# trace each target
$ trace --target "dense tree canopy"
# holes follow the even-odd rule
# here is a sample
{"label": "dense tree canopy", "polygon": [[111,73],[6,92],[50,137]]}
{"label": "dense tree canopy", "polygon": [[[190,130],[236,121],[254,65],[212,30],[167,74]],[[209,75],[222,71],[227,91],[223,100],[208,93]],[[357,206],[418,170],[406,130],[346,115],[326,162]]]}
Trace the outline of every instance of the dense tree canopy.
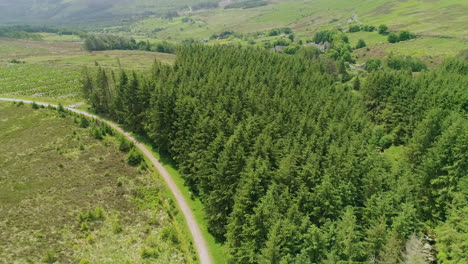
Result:
{"label": "dense tree canopy", "polygon": [[[359,80],[359,88],[351,89],[337,81],[328,61],[274,53],[263,50],[194,45],[180,47],[175,65],[171,66],[155,63],[149,74],[121,72],[115,75],[99,68],[97,74],[86,72],[83,82],[84,92],[93,107],[149,138],[160,150],[170,155],[193,192],[201,198],[207,211],[210,231],[226,243],[231,263],[399,263],[399,259],[410,261],[427,258],[422,238],[435,236],[439,259],[445,264],[467,259],[466,252],[466,235],[466,221],[459,221],[460,215],[466,215],[467,203],[466,185],[468,166],[468,122],[466,118],[468,103],[468,63],[452,60],[437,69],[414,76],[407,70],[376,71]],[[329,36],[324,34],[316,37],[323,43]]]}

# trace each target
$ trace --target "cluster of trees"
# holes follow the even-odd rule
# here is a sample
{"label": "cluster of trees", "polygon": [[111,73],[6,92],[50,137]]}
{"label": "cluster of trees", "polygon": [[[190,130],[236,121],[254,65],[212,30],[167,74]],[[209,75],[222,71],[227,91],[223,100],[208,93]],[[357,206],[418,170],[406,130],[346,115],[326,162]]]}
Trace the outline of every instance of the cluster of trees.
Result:
{"label": "cluster of trees", "polygon": [[407,31],[400,31],[398,34],[394,33],[389,33],[387,39],[389,43],[396,43],[401,41],[405,41],[416,38],[416,35]]}
{"label": "cluster of trees", "polygon": [[220,7],[218,2],[202,2],[191,6],[191,9],[194,11],[205,9],[211,9]]}
{"label": "cluster of trees", "polygon": [[270,36],[277,36],[282,34],[286,34],[286,35],[294,33],[293,32],[291,28],[285,28],[277,29],[279,28],[275,28],[268,31],[267,35]]}
{"label": "cluster of trees", "polygon": [[350,25],[348,31],[348,32],[352,33],[362,31],[368,32],[372,32],[375,31],[376,27],[375,26],[367,25]]}
{"label": "cluster of trees", "polygon": [[349,42],[348,36],[344,33],[340,31],[336,30],[323,30],[316,33],[313,40],[316,43],[322,44],[326,42],[330,43],[330,46],[326,53],[332,59],[349,63],[355,62],[351,55],[353,50]]}
{"label": "cluster of trees", "polygon": [[25,39],[40,40],[42,39],[40,35],[35,33],[53,33],[63,35],[76,35],[82,37],[86,36],[86,32],[79,30],[63,28],[52,26],[42,26],[20,25],[15,25],[13,26],[0,26],[0,37],[4,37],[20,39]]}
{"label": "cluster of trees", "polygon": [[[193,192],[201,198],[206,208],[210,231],[227,245],[230,263],[376,263],[397,264],[403,258],[407,264],[426,257],[421,236],[434,229],[441,263],[452,263],[468,257],[457,243],[466,239],[466,221],[458,221],[467,211],[468,122],[466,118],[467,108],[468,62],[450,61],[437,70],[413,76],[405,71],[386,70],[370,73],[358,93],[349,90],[328,73],[329,64],[322,61],[311,61],[301,56],[289,56],[258,49],[243,49],[231,47],[191,45],[180,47],[175,65],[155,64],[149,73],[106,72],[100,68],[96,73],[85,71],[82,91],[96,111],[108,115],[131,129],[145,135],[162,151],[170,155]],[[392,145],[403,153],[394,161],[381,153]]]}
{"label": "cluster of trees", "polygon": [[398,34],[393,32],[389,32],[389,27],[383,24],[379,26],[378,30],[379,34],[384,35],[388,35],[387,39],[389,43],[396,43],[401,41],[405,41],[416,38],[416,36],[415,34],[408,31],[400,31]]}
{"label": "cluster of trees", "polygon": [[414,76],[403,71],[382,71],[371,74],[362,90],[366,107],[372,122],[390,136],[391,144],[405,146],[404,157],[397,168],[404,174],[408,174],[407,179],[412,190],[417,211],[417,221],[435,232],[435,246],[439,263],[464,263],[468,258],[466,247],[468,222],[466,220],[468,209],[467,177],[468,165],[468,130],[467,111],[468,93],[466,89],[468,82],[468,62],[450,60],[437,69]]}
{"label": "cluster of trees", "polygon": [[89,51],[114,50],[139,50],[152,51],[166,53],[174,53],[176,49],[176,46],[165,41],[156,43],[151,43],[148,41],[141,41],[137,42],[135,39],[112,35],[92,35],[90,34],[86,36],[84,43],[84,48]]}
{"label": "cluster of trees", "polygon": [[241,0],[243,1],[235,2],[234,2],[225,6],[225,9],[238,8],[246,9],[251,8],[259,7],[268,5],[268,2],[264,0]]}
{"label": "cluster of trees", "polygon": [[373,59],[366,60],[366,71],[371,72],[382,69],[384,67],[395,70],[403,70],[413,72],[420,72],[428,69],[426,64],[420,59],[411,57],[412,56],[394,55],[392,52],[386,59],[382,60],[377,58]]}

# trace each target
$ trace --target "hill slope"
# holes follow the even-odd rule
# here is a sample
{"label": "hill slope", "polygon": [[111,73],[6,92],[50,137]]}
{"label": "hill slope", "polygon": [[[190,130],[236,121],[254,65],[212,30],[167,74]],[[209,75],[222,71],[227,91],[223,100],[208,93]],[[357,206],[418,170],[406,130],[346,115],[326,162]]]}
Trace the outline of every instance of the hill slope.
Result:
{"label": "hill slope", "polygon": [[168,0],[157,0],[153,1],[147,0],[101,0],[97,1],[89,0],[22,0],[16,1],[0,0],[0,23],[18,23],[22,24],[27,23],[56,24],[66,23],[72,25],[77,25],[90,24],[100,22],[117,22],[124,18],[145,13],[159,12],[159,13],[186,8],[190,5],[195,5],[201,2],[213,2],[213,0],[178,0],[174,1]]}

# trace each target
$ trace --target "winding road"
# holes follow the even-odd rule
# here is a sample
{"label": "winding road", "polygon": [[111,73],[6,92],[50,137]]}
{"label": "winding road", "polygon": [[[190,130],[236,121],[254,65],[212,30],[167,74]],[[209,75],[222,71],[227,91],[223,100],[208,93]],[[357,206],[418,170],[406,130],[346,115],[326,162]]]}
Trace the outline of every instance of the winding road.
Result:
{"label": "winding road", "polygon": [[[192,212],[181,192],[170,175],[169,173],[146,146],[139,142],[131,135],[116,124],[100,117],[92,114],[69,107],[64,107],[66,110],[96,119],[107,124],[120,133],[126,136],[131,141],[135,142],[135,144],[141,151],[151,162],[163,178],[175,198],[178,205],[184,216],[192,236],[195,247],[201,264],[210,264],[212,263],[206,243],[204,238]],[[0,97],[0,101],[16,102],[20,102],[32,104],[33,101]],[[37,105],[48,106],[49,104],[45,103],[35,102]],[[56,107],[56,105],[50,105]]]}

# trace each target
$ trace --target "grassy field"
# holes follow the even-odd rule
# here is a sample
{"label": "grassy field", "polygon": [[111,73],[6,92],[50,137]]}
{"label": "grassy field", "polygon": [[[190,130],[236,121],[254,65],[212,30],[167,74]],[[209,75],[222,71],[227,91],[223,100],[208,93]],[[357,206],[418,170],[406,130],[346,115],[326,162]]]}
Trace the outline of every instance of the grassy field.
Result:
{"label": "grassy field", "polygon": [[79,36],[75,35],[60,35],[52,33],[39,33],[43,41],[52,42],[81,42],[81,40]]}
{"label": "grassy field", "polygon": [[82,101],[80,83],[81,73],[81,69],[77,67],[60,67],[43,64],[16,64],[6,67],[0,67],[0,93],[2,96],[19,98],[36,98],[33,100],[41,101],[49,99],[55,99],[65,104],[77,103]]}
{"label": "grassy field", "polygon": [[175,56],[170,54],[142,51],[122,51],[118,50],[87,52],[81,49],[81,43],[73,42],[62,42],[30,41],[7,39],[0,39],[0,96],[6,97],[19,98],[56,104],[60,102],[65,105],[83,104],[80,85],[81,71],[84,66],[94,68],[98,66],[115,70],[121,69],[147,71],[155,60],[170,64],[175,61]]}
{"label": "grassy field", "polygon": [[119,151],[116,137],[106,136],[100,140],[91,137],[92,128],[80,128],[75,117],[62,114],[54,110],[44,109],[33,110],[29,105],[18,106],[10,103],[0,103],[0,145],[0,228],[2,235],[0,242],[0,262],[9,263],[32,263],[57,261],[61,263],[146,263],[147,261],[161,263],[193,263],[195,255],[181,223],[176,221],[178,212],[153,173],[142,168],[132,167],[126,163],[126,154]]}

